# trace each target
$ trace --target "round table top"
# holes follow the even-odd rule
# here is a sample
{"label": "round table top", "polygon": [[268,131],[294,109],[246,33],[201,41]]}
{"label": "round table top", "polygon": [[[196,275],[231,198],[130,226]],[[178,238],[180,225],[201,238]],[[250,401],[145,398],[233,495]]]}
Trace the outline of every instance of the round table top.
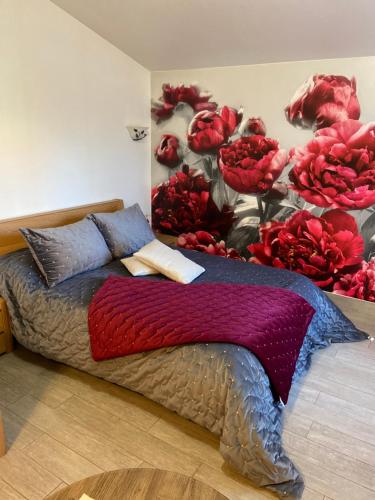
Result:
{"label": "round table top", "polygon": [[197,480],[179,473],[149,468],[135,468],[107,472],[86,478],[70,485],[49,496],[47,500],[79,500],[84,493],[95,500],[214,500],[229,500],[225,496],[209,486]]}

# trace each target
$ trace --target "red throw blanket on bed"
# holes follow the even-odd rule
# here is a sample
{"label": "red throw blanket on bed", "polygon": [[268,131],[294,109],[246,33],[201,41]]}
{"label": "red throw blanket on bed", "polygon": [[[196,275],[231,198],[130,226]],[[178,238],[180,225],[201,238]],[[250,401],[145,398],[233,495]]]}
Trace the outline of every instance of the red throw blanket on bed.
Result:
{"label": "red throw blanket on bed", "polygon": [[203,283],[184,285],[170,281],[110,276],[94,296],[90,305],[88,321],[92,355],[96,361],[172,346],[191,343],[224,342],[246,347],[259,359],[268,375],[274,394],[286,404],[299,352],[312,317],[315,311],[303,298],[290,291],[274,287],[219,283]]}

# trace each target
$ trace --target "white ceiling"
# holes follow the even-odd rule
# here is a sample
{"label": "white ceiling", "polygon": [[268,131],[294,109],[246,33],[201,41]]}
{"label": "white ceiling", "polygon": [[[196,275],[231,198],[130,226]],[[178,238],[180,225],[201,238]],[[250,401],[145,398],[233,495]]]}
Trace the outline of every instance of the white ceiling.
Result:
{"label": "white ceiling", "polygon": [[150,70],[186,69],[190,68],[224,66],[296,60],[332,58],[375,55],[375,0],[51,0]]}

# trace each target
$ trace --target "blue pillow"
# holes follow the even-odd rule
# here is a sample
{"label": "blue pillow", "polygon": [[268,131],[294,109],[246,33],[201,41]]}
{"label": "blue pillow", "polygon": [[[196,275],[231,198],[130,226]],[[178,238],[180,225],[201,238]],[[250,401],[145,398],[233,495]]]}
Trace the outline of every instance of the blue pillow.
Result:
{"label": "blue pillow", "polygon": [[76,223],[54,228],[38,229],[22,228],[20,231],[25,239],[29,247],[33,257],[48,286],[53,287],[59,283],[80,273],[98,268],[106,264],[113,259],[103,237],[92,220],[84,219]]}
{"label": "blue pillow", "polygon": [[122,258],[128,255],[132,254],[140,249],[145,245],[156,238],[147,220],[138,204],[134,204],[129,208],[110,213],[102,213],[92,214],[88,216],[94,221],[102,234],[114,258]]}

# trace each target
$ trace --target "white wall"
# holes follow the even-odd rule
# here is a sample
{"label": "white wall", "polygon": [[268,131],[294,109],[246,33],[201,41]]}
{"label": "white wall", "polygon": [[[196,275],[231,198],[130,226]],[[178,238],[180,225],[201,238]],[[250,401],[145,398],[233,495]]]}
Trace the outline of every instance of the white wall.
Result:
{"label": "white wall", "polygon": [[48,0],[0,0],[0,219],[30,213],[66,207],[120,197],[128,204],[139,201],[145,211],[149,213],[150,184],[150,141],[132,142],[129,137],[125,125],[149,125],[150,91],[150,73],[144,68]]}
{"label": "white wall", "polygon": [[[153,98],[160,98],[162,83],[185,84],[198,83],[201,89],[212,92],[214,101],[218,102],[220,106],[227,105],[238,108],[243,105],[245,116],[262,116],[267,128],[267,136],[279,140],[281,147],[287,149],[300,144],[304,144],[313,137],[311,130],[299,130],[289,124],[284,115],[284,108],[289,102],[297,89],[310,75],[318,73],[344,75],[350,78],[355,75],[357,82],[357,93],[362,110],[360,120],[364,123],[375,120],[375,57],[336,59],[266,64],[229,67],[152,72],[151,94]],[[175,134],[186,143],[186,117],[177,112],[173,117],[157,126],[153,123],[152,149],[159,141],[161,134],[170,132]],[[167,169],[152,159],[152,179],[154,184],[165,180],[168,175]],[[194,116],[191,110],[190,117]]]}

